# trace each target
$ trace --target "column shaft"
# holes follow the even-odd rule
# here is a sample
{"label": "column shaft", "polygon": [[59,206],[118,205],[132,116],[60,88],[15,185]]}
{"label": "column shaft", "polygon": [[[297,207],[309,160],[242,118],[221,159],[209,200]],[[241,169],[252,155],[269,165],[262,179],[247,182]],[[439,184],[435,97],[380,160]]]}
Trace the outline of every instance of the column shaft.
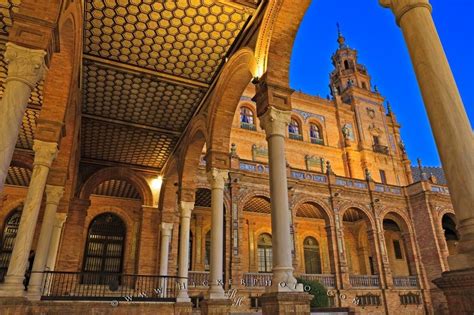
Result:
{"label": "column shaft", "polygon": [[51,238],[50,246],[46,266],[46,270],[53,271],[55,270],[57,254],[59,249],[63,225],[66,219],[66,213],[56,213],[55,223],[53,227]]}
{"label": "column shaft", "polygon": [[169,250],[169,246],[171,238],[171,233],[173,225],[172,223],[162,223],[161,226],[161,237],[160,270],[160,276],[167,276],[168,274],[168,270]]}
{"label": "column shaft", "polygon": [[180,280],[180,289],[177,301],[180,302],[189,302],[190,300],[187,292],[188,280],[189,250],[191,250],[189,247],[190,227],[191,213],[194,206],[194,202],[189,202],[181,201],[180,206],[181,206],[180,231],[179,256],[179,264],[178,275],[181,279]]}

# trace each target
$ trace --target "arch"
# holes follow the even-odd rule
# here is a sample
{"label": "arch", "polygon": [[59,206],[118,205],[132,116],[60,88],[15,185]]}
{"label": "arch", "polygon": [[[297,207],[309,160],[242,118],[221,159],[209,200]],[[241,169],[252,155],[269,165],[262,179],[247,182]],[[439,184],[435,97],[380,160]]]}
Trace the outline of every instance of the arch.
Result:
{"label": "arch", "polygon": [[[224,66],[213,93],[210,99],[208,124],[210,132],[209,145],[208,150],[227,153],[230,147],[230,137],[234,116],[242,95],[245,89],[256,74],[256,63],[253,50],[247,47],[239,49],[236,53],[235,52]],[[212,161],[207,161],[211,166],[215,166]]]}
{"label": "arch", "polygon": [[303,242],[303,247],[305,267],[305,274],[321,274],[322,270],[320,250],[319,243],[315,237],[311,236],[307,236]]}
{"label": "arch", "polygon": [[273,265],[273,261],[272,256],[273,256],[272,249],[272,238],[271,234],[267,233],[261,233],[257,238],[258,263],[258,271],[260,272],[267,273],[272,272]]}
{"label": "arch", "polygon": [[450,213],[445,213],[442,217],[442,227],[445,233],[445,237],[447,241],[453,240],[455,241],[459,241],[459,234],[457,230],[457,221],[455,215]]}
{"label": "arch", "polygon": [[301,119],[292,114],[290,122],[288,125],[288,135],[290,139],[299,140],[303,140],[302,126],[303,126]]}
{"label": "arch", "polygon": [[134,185],[140,194],[142,201],[144,205],[153,206],[153,196],[150,187],[147,182],[143,177],[132,170],[128,168],[118,167],[109,167],[100,170],[90,176],[84,183],[80,192],[80,199],[88,200],[95,189],[98,185],[107,180],[118,179],[127,181]]}
{"label": "arch", "polygon": [[2,227],[1,233],[0,254],[0,282],[4,282],[4,277],[7,272],[11,256],[13,249],[14,242],[16,238],[17,233],[20,222],[23,206],[21,203],[20,205],[11,210],[4,220]]}
{"label": "arch", "polygon": [[253,212],[257,213],[261,213],[270,214],[271,212],[271,205],[270,198],[263,196],[259,195],[255,195],[248,199],[243,206],[243,211]]}
{"label": "arch", "polygon": [[411,221],[403,214],[399,212],[401,211],[391,210],[387,210],[381,214],[382,222],[382,224],[385,219],[391,220],[396,223],[402,233],[412,233],[412,231],[411,227],[409,223]]}
{"label": "arch", "polygon": [[344,215],[349,209],[356,210],[362,212],[365,216],[364,215],[364,219],[369,220],[367,221],[368,225],[368,228],[375,230],[375,223],[374,219],[371,215],[367,208],[362,205],[358,203],[352,202],[348,202],[339,207],[339,213],[340,217],[344,222]]}
{"label": "arch", "polygon": [[282,86],[289,87],[289,72],[290,62],[294,41],[301,22],[309,6],[311,0],[270,0],[267,6],[258,36],[256,45],[255,54],[258,67],[258,76],[260,77],[265,73],[268,81],[277,83]]}
{"label": "arch", "polygon": [[239,112],[239,120],[240,128],[255,131],[256,129],[256,115],[252,107],[251,107],[246,104],[242,105],[240,105]]}

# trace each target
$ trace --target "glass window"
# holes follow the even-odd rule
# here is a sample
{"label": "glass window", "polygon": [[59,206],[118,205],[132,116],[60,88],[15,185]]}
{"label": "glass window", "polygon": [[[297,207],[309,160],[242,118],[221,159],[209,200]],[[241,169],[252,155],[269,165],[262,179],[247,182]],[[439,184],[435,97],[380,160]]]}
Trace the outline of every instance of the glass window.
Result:
{"label": "glass window", "polygon": [[252,130],[256,130],[254,122],[254,115],[252,111],[249,108],[245,107],[241,107],[240,110],[240,120],[241,128],[246,129]]}
{"label": "glass window", "polygon": [[318,125],[314,124],[310,124],[310,138],[312,143],[320,144],[324,144],[322,137],[322,133],[320,128]]}
{"label": "glass window", "polygon": [[303,245],[304,245],[305,270],[306,274],[322,274],[321,268],[321,264],[320,253],[319,245],[317,241],[314,237],[307,237],[304,241]]}
{"label": "glass window", "polygon": [[1,246],[0,249],[0,282],[3,282],[5,276],[7,271],[13,249],[13,245],[16,237],[19,225],[22,212],[22,206],[21,206],[12,211],[12,213],[5,219],[4,226]]}
{"label": "glass window", "polygon": [[290,123],[289,126],[289,133],[291,134],[300,135],[300,129],[299,124],[296,120],[292,118]]}
{"label": "glass window", "polygon": [[272,242],[271,235],[266,233],[259,235],[258,242],[258,260],[259,262],[258,267],[258,271],[260,272],[267,273],[272,271]]}

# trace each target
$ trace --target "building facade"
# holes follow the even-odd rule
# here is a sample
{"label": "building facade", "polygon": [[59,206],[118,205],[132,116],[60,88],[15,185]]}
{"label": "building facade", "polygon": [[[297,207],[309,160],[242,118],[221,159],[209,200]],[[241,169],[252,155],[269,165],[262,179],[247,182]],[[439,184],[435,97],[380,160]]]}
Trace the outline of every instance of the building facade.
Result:
{"label": "building facade", "polygon": [[[446,314],[454,301],[432,282],[454,267],[448,258],[470,253],[461,242],[466,220],[463,201],[458,202],[461,190],[467,197],[471,170],[465,173],[466,183],[459,191],[449,172],[439,174],[433,169],[411,166],[400,135],[400,126],[390,105],[372,83],[369,70],[358,62],[358,52],[347,44],[341,32],[337,37],[338,47],[331,58],[334,68],[329,77],[330,96],[323,98],[288,89],[288,69],[293,40],[309,1],[296,5],[290,1],[186,1],[149,3],[145,1],[21,1],[6,1],[0,26],[0,105],[0,219],[2,223],[0,250],[0,313],[7,312],[108,312],[117,314],[160,313],[190,314],[193,306],[204,314],[263,310],[264,314],[308,314],[308,289],[296,283],[297,278],[318,281],[326,287],[331,307],[349,307],[361,314]],[[412,1],[418,4],[407,8],[427,14],[426,1]],[[390,5],[397,16],[401,7]],[[468,289],[455,294],[468,297]]]}

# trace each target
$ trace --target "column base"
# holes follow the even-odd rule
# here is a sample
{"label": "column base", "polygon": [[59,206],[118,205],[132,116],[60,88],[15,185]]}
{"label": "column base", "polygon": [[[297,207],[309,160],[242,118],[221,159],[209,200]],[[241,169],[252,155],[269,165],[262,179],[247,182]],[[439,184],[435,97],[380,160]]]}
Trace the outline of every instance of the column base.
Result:
{"label": "column base", "polygon": [[446,297],[450,314],[463,315],[470,315],[474,313],[474,268],[470,268],[468,269],[444,272],[443,272],[441,277],[432,281],[443,291],[443,292]]}
{"label": "column base", "polygon": [[[174,309],[175,312],[173,313],[176,315],[191,315],[192,313],[192,304],[189,300],[189,302],[181,302],[177,301],[175,304]],[[189,297],[188,299],[190,300]]]}
{"label": "column base", "polygon": [[267,293],[263,294],[260,298],[260,302],[262,306],[262,314],[265,315],[309,315],[311,310],[310,309],[310,302],[313,298],[313,296],[307,293],[301,292],[276,292],[272,293]]}
{"label": "column base", "polygon": [[24,297],[26,292],[24,289],[24,287],[23,283],[24,277],[13,276],[9,276],[7,275],[4,282],[0,287],[0,296],[11,297]]}
{"label": "column base", "polygon": [[220,300],[227,299],[227,297],[224,290],[222,286],[211,286],[206,296],[206,299],[211,300]]}
{"label": "column base", "polygon": [[28,300],[35,301],[39,301],[41,298],[41,287],[39,286],[35,286],[29,285],[28,287],[28,291],[25,291],[25,295]]}
{"label": "column base", "polygon": [[201,302],[201,314],[204,315],[219,315],[230,314],[231,306],[232,305],[232,301],[228,299],[206,299]]}
{"label": "column base", "polygon": [[269,287],[267,287],[267,293],[276,292],[303,292],[303,284],[297,282],[297,281],[293,274],[293,267],[273,267],[272,272],[273,270],[272,285]]}

